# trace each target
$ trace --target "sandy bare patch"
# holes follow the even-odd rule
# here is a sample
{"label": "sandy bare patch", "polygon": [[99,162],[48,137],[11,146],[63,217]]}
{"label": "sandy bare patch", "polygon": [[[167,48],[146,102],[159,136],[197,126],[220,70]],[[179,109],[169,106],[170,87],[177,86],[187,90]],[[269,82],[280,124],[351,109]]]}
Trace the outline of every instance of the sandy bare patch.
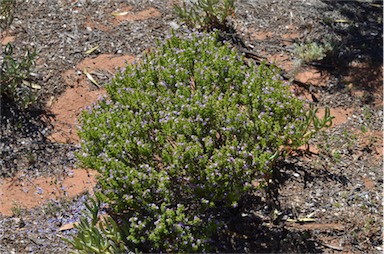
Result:
{"label": "sandy bare patch", "polygon": [[95,177],[97,173],[91,170],[75,169],[71,175],[62,178],[46,177],[42,177],[31,179],[21,175],[10,178],[0,179],[0,213],[7,216],[12,215],[12,208],[31,208],[42,205],[49,200],[58,200],[62,198],[72,198],[86,191],[92,192],[96,182]]}
{"label": "sandy bare patch", "polygon": [[104,54],[94,58],[87,58],[77,65],[75,69],[69,70],[64,73],[63,77],[68,86],[68,87],[64,94],[57,98],[55,102],[52,104],[51,111],[55,115],[54,126],[54,130],[49,139],[55,142],[70,143],[78,143],[79,141],[76,128],[78,118],[82,110],[87,106],[91,106],[100,97],[106,94],[105,90],[103,88],[97,89],[86,76],[85,71],[91,75],[96,76],[97,72],[105,71],[114,74],[118,68],[123,68],[128,63],[132,62],[135,58],[129,55],[119,56],[108,54]]}

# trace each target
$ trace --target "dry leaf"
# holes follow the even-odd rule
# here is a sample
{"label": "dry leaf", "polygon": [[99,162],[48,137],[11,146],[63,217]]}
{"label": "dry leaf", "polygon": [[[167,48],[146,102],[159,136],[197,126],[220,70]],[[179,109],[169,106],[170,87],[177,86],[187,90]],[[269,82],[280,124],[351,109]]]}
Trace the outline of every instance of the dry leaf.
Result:
{"label": "dry leaf", "polygon": [[21,82],[25,85],[37,90],[40,90],[41,88],[41,86],[37,84],[24,80]]}
{"label": "dry leaf", "polygon": [[337,23],[349,23],[349,21],[347,21],[349,20],[339,19],[334,21]]}
{"label": "dry leaf", "polygon": [[116,13],[116,12],[111,14],[114,16],[124,16],[130,13],[128,12],[124,12]]}
{"label": "dry leaf", "polygon": [[311,222],[315,222],[317,220],[313,218],[298,218],[297,220],[293,219],[289,219],[285,220],[288,222],[301,223]]}
{"label": "dry leaf", "polygon": [[55,98],[54,96],[51,96],[48,101],[46,105],[49,109],[52,105]]}
{"label": "dry leaf", "polygon": [[90,54],[99,48],[99,45],[96,45],[96,46],[86,51],[85,54]]}
{"label": "dry leaf", "polygon": [[91,82],[99,88],[100,88],[99,84],[97,82],[92,76],[91,74],[87,72],[86,68],[85,67],[83,71],[84,73]]}
{"label": "dry leaf", "polygon": [[70,223],[66,224],[59,228],[59,231],[64,231],[72,229],[79,223],[77,222],[72,222],[74,223]]}

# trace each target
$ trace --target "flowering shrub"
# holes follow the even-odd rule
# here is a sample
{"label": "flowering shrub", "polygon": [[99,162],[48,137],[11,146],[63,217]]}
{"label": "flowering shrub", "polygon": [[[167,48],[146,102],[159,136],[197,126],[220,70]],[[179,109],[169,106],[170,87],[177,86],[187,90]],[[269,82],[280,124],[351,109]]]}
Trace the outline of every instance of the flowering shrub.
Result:
{"label": "flowering shrub", "polygon": [[77,155],[85,167],[97,169],[101,174],[99,181],[101,187],[97,195],[110,206],[115,217],[126,224],[125,243],[130,249],[148,252],[207,251],[210,234],[220,226],[217,210],[223,207],[236,207],[241,196],[253,188],[252,181],[262,179],[264,173],[269,173],[283,146],[299,146],[305,142],[304,133],[308,131],[312,121],[306,116],[305,103],[292,94],[290,85],[282,79],[275,69],[262,66],[246,66],[234,47],[219,42],[217,33],[204,33],[194,32],[187,35],[174,34],[137,64],[126,66],[106,88],[108,95],[82,114],[79,134],[82,140],[82,151]]}

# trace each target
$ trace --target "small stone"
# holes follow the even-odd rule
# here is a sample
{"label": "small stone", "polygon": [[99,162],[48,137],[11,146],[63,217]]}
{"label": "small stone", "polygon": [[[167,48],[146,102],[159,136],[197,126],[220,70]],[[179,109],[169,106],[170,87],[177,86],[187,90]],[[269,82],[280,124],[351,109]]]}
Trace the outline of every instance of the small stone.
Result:
{"label": "small stone", "polygon": [[179,29],[180,28],[180,24],[179,26],[176,22],[172,21],[168,23],[170,24],[169,25],[175,30]]}
{"label": "small stone", "polygon": [[27,246],[26,248],[25,246],[25,251],[29,252],[33,252],[33,248],[31,246]]}

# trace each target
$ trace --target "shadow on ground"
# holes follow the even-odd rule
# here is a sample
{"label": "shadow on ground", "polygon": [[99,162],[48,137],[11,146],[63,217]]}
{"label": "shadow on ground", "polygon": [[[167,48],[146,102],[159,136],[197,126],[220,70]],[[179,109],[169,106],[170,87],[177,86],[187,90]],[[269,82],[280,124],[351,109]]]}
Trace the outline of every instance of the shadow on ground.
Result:
{"label": "shadow on ground", "polygon": [[[322,21],[328,28],[331,37],[337,41],[333,53],[321,61],[321,65],[334,75],[342,80],[342,77],[349,76],[347,82],[358,86],[357,89],[368,91],[374,91],[382,85],[383,40],[383,6],[382,1],[363,2],[351,1],[323,1],[326,5],[322,12],[326,13],[337,10],[343,18],[339,19],[336,17],[328,17],[325,14]],[[348,84],[342,83],[336,87],[336,91],[342,89]]]}
{"label": "shadow on ground", "polygon": [[349,182],[348,178],[340,174],[334,174],[326,170],[307,168],[303,166],[299,166],[295,163],[283,161],[277,164],[272,177],[273,181],[267,186],[264,191],[245,196],[241,201],[238,208],[233,209],[229,209],[222,211],[222,218],[225,225],[225,229],[223,233],[214,237],[214,241],[215,251],[219,253],[247,253],[251,252],[266,253],[284,252],[291,253],[318,253],[323,252],[323,244],[321,240],[317,239],[316,233],[311,229],[304,230],[286,225],[286,219],[294,214],[295,207],[282,207],[280,203],[281,198],[279,193],[286,183],[293,180],[297,180],[293,173],[298,172],[302,177],[302,183],[305,189],[310,182],[319,181],[329,183],[339,183],[347,186]]}
{"label": "shadow on ground", "polygon": [[50,114],[37,105],[36,107],[28,110],[20,110],[13,101],[3,96],[1,99],[1,106],[0,111],[1,123],[0,130],[1,134],[0,139],[0,152],[2,160],[0,160],[0,177],[13,177],[18,172],[29,172],[35,174],[40,174],[48,168],[56,167],[55,160],[59,168],[68,164],[68,159],[61,160],[57,159],[57,154],[64,151],[69,148],[65,144],[53,143],[46,138],[52,127],[50,120]]}

